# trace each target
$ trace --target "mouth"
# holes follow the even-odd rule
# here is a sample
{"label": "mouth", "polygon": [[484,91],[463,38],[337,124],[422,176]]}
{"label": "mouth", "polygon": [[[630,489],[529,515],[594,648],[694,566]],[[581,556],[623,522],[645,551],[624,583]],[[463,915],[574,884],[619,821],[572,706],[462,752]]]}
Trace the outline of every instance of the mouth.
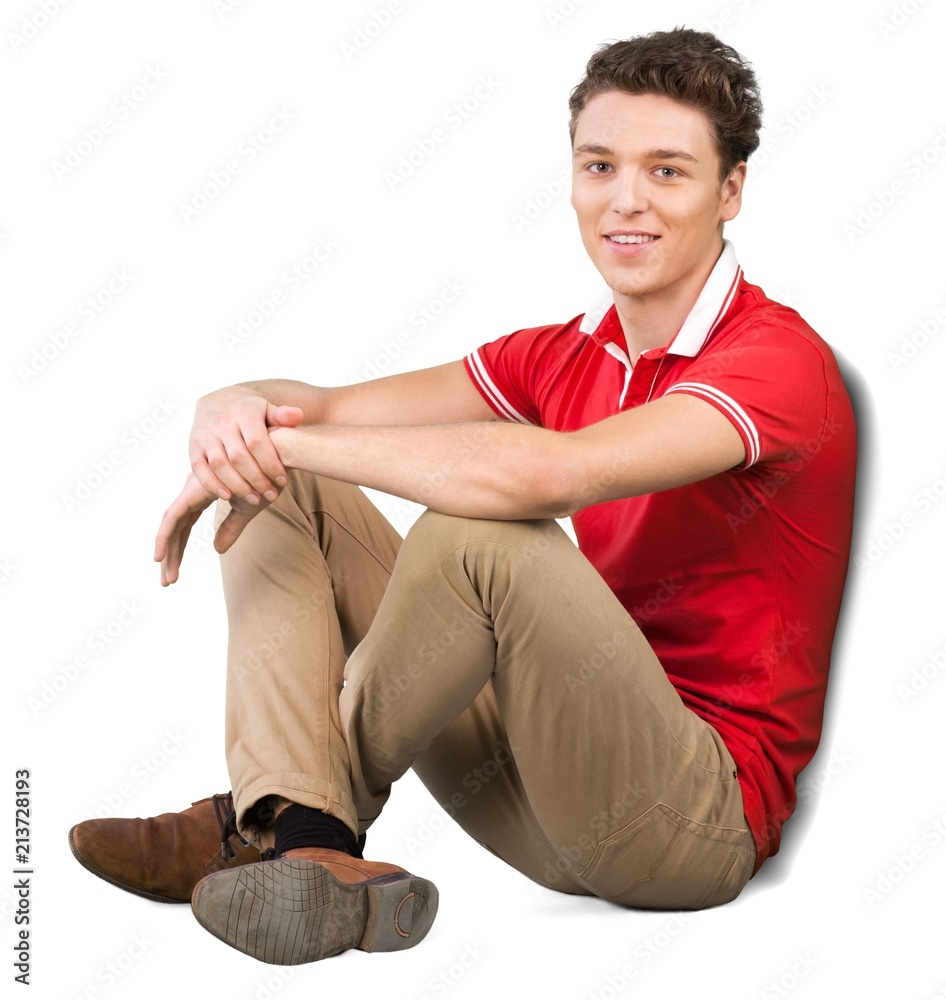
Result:
{"label": "mouth", "polygon": [[614,234],[607,234],[606,238],[611,242],[624,245],[629,244],[642,244],[655,242],[661,237],[649,234],[624,234],[616,233]]}
{"label": "mouth", "polygon": [[611,233],[604,234],[604,240],[609,250],[615,257],[628,259],[645,257],[652,252],[656,252],[655,246],[661,237],[654,234],[616,231]]}

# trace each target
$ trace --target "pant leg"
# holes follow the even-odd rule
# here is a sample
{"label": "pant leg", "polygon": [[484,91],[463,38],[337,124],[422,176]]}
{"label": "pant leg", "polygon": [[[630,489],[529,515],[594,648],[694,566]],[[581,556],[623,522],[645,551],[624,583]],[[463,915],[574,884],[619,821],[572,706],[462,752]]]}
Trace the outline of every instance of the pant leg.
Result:
{"label": "pant leg", "polygon": [[[338,702],[346,654],[360,641],[370,625],[393,568],[401,537],[358,488],[332,480],[292,471],[289,484],[275,503],[257,515],[221,561],[229,628],[227,687],[226,752],[239,823],[245,835],[256,837],[254,806],[272,794],[330,812],[358,833],[357,813],[352,805],[348,751],[340,729]],[[230,507],[219,504],[218,523]]]}
{"label": "pant leg", "polygon": [[478,840],[540,883],[646,907],[695,908],[727,901],[737,895],[753,870],[756,850],[745,820],[733,760],[715,730],[685,707],[641,633],[599,575],[554,522],[510,522],[464,519],[426,512],[408,535],[371,628],[348,662],[341,702],[342,722],[351,757],[354,801],[363,825],[377,816],[393,782],[413,763],[441,802],[466,800],[451,813]]}

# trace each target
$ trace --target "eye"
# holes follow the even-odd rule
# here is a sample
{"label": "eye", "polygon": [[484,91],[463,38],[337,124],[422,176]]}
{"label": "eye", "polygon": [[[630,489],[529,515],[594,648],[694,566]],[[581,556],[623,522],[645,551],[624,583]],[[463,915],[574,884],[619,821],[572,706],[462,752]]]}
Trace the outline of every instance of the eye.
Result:
{"label": "eye", "polygon": [[588,164],[586,169],[594,174],[601,174],[605,173],[611,169],[609,164],[600,161]]}
{"label": "eye", "polygon": [[658,167],[656,173],[663,179],[673,179],[681,175],[679,173],[675,168],[665,167]]}

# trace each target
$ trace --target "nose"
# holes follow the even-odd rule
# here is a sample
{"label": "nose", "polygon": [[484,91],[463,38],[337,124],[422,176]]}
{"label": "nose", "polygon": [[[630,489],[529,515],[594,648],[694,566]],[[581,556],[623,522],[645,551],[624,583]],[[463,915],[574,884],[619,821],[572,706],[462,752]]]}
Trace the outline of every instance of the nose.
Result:
{"label": "nose", "polygon": [[644,212],[648,206],[647,201],[646,180],[639,171],[632,169],[625,169],[615,173],[611,196],[611,209],[618,214],[628,216]]}

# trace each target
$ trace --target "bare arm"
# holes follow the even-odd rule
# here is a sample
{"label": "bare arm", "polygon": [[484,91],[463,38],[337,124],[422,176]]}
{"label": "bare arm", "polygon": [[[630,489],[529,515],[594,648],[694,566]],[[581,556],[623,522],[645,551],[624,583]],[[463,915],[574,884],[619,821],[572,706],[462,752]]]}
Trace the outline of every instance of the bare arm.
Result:
{"label": "bare arm", "polygon": [[568,434],[531,426],[501,422],[389,427],[315,426],[273,430],[271,438],[286,465],[395,494],[447,513],[463,516],[508,519],[565,516],[595,503],[667,489],[703,479],[736,466],[746,458],[742,440],[728,419],[704,400],[684,394],[675,394]]}
{"label": "bare arm", "polygon": [[344,387],[320,387],[289,380],[268,380],[227,387],[199,399],[190,444],[191,468],[205,490],[227,500],[234,494],[254,504],[264,496],[271,501],[285,482],[285,469],[269,438],[270,428],[302,424],[395,425],[494,420],[496,416],[472,384],[461,361]]}
{"label": "bare arm", "polygon": [[469,380],[461,361],[347,387],[325,388],[287,380],[253,382],[224,388],[199,399],[190,441],[191,472],[183,489],[164,514],[156,538],[154,557],[161,565],[162,585],[176,582],[189,533],[203,511],[218,497],[229,501],[232,510],[215,535],[215,548],[224,553],[234,542],[253,516],[275,499],[287,480],[285,467],[270,433],[293,428],[303,422],[315,425],[358,425],[377,424],[393,427],[415,424],[496,420],[495,415]]}

